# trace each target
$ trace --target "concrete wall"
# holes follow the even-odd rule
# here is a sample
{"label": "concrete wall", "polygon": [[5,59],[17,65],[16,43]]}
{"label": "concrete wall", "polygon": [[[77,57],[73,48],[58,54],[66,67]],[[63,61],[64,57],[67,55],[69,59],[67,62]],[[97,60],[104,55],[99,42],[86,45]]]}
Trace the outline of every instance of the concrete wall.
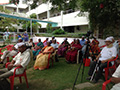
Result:
{"label": "concrete wall", "polygon": [[74,32],[77,33],[82,33],[80,32],[85,33],[88,31],[88,25],[82,25],[80,26],[75,26],[75,28]]}

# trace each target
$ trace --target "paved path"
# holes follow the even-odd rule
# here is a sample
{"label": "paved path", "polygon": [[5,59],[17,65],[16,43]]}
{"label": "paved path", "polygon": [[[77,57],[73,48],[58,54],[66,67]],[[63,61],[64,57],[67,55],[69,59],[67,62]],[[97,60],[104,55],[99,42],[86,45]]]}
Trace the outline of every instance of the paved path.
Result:
{"label": "paved path", "polygon": [[[98,85],[103,83],[104,81],[103,80],[99,80],[99,82],[95,84],[93,84],[89,82],[87,82],[75,85],[75,86],[74,90],[76,88],[78,90],[84,89],[85,88],[94,87]],[[63,89],[66,90],[73,90],[71,88],[69,89]],[[102,89],[102,86],[101,87]]]}

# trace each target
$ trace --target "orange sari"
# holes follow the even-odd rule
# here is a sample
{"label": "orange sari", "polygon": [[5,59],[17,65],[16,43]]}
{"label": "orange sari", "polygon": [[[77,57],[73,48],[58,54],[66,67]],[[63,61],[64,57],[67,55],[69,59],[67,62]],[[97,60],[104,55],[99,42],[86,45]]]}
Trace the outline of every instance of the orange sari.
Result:
{"label": "orange sari", "polygon": [[[46,69],[48,62],[48,58],[49,54],[45,54],[41,53],[37,56],[34,66],[34,70],[35,69],[43,70]],[[46,52],[51,51],[51,52],[55,49],[51,46],[45,46],[43,49],[45,50],[42,52]]]}

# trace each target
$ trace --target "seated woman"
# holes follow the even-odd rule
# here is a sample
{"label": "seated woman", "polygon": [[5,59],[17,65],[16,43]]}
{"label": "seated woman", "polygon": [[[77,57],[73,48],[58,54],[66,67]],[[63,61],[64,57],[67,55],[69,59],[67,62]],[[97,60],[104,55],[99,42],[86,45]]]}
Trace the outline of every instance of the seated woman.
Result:
{"label": "seated woman", "polygon": [[50,47],[50,42],[47,42],[47,46],[44,47],[41,51],[41,52],[37,57],[34,65],[34,69],[37,69],[42,70],[46,69],[48,62],[48,56],[50,52],[51,54],[54,50],[54,49],[51,45]]}
{"label": "seated woman", "polygon": [[44,46],[46,46],[49,39],[50,38],[45,38],[47,39],[43,41]]}
{"label": "seated woman", "polygon": [[75,45],[74,43],[68,51],[67,50],[66,57],[66,61],[71,63],[75,63],[77,59],[77,55],[78,49],[79,51],[82,47],[79,41],[79,39],[77,39]]}
{"label": "seated woman", "polygon": [[67,40],[67,38],[65,38],[61,45],[58,47],[58,53],[57,51],[58,56],[64,56],[67,49],[68,49],[69,43]]}
{"label": "seated woman", "polygon": [[95,37],[94,40],[91,42],[90,47],[90,51],[89,52],[92,59],[93,61],[95,59],[100,52],[100,49],[98,45],[99,45],[99,41],[98,40],[97,41]]}
{"label": "seated woman", "polygon": [[75,44],[76,42],[76,40],[75,37],[71,43],[71,45]]}
{"label": "seated woman", "polygon": [[38,42],[36,46],[35,44],[35,49],[33,49],[33,55],[36,59],[36,57],[44,46],[42,42],[41,43],[41,39],[38,39]]}

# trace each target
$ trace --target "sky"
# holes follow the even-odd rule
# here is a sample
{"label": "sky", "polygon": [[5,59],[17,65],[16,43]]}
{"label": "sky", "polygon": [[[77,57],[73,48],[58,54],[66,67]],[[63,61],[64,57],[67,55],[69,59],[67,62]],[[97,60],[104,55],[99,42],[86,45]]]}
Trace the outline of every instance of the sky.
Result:
{"label": "sky", "polygon": [[0,0],[0,4],[4,4],[9,3],[9,0]]}

